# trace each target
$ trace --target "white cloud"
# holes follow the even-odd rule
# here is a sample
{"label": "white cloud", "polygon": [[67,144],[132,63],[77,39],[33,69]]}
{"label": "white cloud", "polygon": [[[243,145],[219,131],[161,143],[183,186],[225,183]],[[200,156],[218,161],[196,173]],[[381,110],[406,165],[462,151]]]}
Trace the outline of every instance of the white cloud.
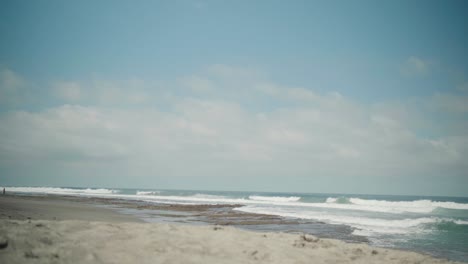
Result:
{"label": "white cloud", "polygon": [[2,69],[0,72],[0,103],[9,104],[17,103],[17,102],[23,94],[22,88],[25,86],[25,80],[20,76],[16,73],[8,69]]}
{"label": "white cloud", "polygon": [[[229,102],[179,98],[175,112],[166,112],[145,108],[122,110],[113,108],[87,107],[67,105],[38,112],[14,112],[1,115],[0,144],[3,164],[8,160],[43,160],[44,164],[51,162],[50,166],[61,162],[67,166],[79,164],[84,167],[99,161],[117,166],[127,165],[129,170],[142,174],[138,164],[145,163],[145,168],[159,174],[189,175],[217,173],[199,164],[210,164],[221,169],[225,166],[236,167],[236,171],[223,171],[224,178],[240,174],[250,175],[249,168],[253,163],[262,166],[264,176],[288,169],[291,174],[311,175],[317,169],[327,176],[342,176],[352,171],[359,171],[360,175],[389,176],[395,173],[430,173],[432,168],[440,166],[464,166],[464,160],[467,156],[468,139],[441,138],[430,140],[420,138],[384,113],[367,113],[364,119],[359,111],[348,112],[349,102],[336,105],[331,109],[323,109],[319,106],[308,106],[280,109],[267,113],[246,112],[239,104]],[[317,101],[329,99],[318,96]]]}
{"label": "white cloud", "polygon": [[255,85],[254,84],[254,88],[259,91],[267,95],[272,96],[279,96],[281,92],[282,88],[277,86],[277,85],[270,83],[259,83]]}
{"label": "white cloud", "polygon": [[14,91],[23,85],[24,81],[23,80],[19,75],[8,69],[3,69],[0,73],[0,85],[4,90],[8,90],[12,92]]}
{"label": "white cloud", "polygon": [[415,56],[410,56],[404,63],[401,68],[400,70],[403,75],[413,76],[416,75],[423,75],[428,73],[432,64],[432,63],[428,61]]}
{"label": "white cloud", "polygon": [[147,103],[150,100],[151,96],[148,91],[153,87],[148,83],[139,79],[132,79],[115,81],[96,79],[88,82],[68,81],[59,81],[52,84],[52,93],[64,103],[81,103],[105,106],[116,106],[139,105]]}
{"label": "white cloud", "polygon": [[82,97],[82,93],[81,88],[79,84],[75,82],[66,82],[60,81],[62,82],[57,82],[53,84],[53,90],[56,96],[66,101],[67,102],[74,102],[79,101]]}
{"label": "white cloud", "polygon": [[180,83],[181,82],[183,86],[187,87],[191,90],[198,93],[204,93],[212,91],[214,89],[214,85],[212,81],[206,78],[201,77],[196,75],[192,75],[180,79]]}
{"label": "white cloud", "polygon": [[108,105],[142,104],[149,100],[150,96],[146,91],[147,85],[144,81],[137,79],[129,79],[131,80],[122,81],[94,80],[92,84],[92,91],[93,89],[95,94],[94,96],[99,104]]}
{"label": "white cloud", "polygon": [[451,94],[443,93],[435,93],[432,97],[428,103],[430,107],[437,111],[440,111],[454,113],[468,113],[468,96],[459,96]]}
{"label": "white cloud", "polygon": [[360,152],[354,148],[353,147],[349,147],[333,144],[331,144],[331,148],[335,150],[337,155],[347,158],[359,158],[360,154]]}
{"label": "white cloud", "polygon": [[292,99],[295,100],[300,100],[313,101],[319,99],[319,98],[316,94],[309,90],[302,88],[289,88],[287,91],[287,96]]}
{"label": "white cloud", "polygon": [[[307,178],[319,175],[333,179],[356,175],[374,177],[393,177],[397,175],[422,175],[426,177],[439,173],[442,168],[460,174],[468,170],[466,163],[468,155],[468,136],[466,132],[453,135],[449,133],[434,137],[420,136],[414,131],[426,125],[421,120],[427,119],[412,108],[403,104],[382,103],[370,106],[358,103],[337,92],[321,94],[305,88],[289,87],[268,81],[248,70],[233,69],[226,66],[215,66],[215,73],[194,75],[182,80],[198,87],[209,83],[211,94],[203,99],[198,92],[195,98],[185,95],[172,95],[163,108],[147,102],[154,102],[154,97],[147,91],[148,83],[139,80],[127,81],[96,81],[88,85],[68,83],[59,87],[73,87],[63,96],[70,99],[82,99],[85,90],[86,98],[95,97],[95,106],[65,105],[35,112],[15,111],[0,114],[0,167],[19,166],[27,159],[39,169],[47,167],[61,173],[78,171],[82,174],[119,168],[112,172],[119,175],[164,175],[165,179],[191,179],[199,176],[224,179],[258,177],[268,178],[293,175]],[[444,95],[436,95],[424,101],[438,112],[442,109],[466,113],[466,98]],[[245,107],[245,98],[276,100],[283,103],[267,109]],[[232,97],[216,94],[223,89],[235,89],[228,86],[234,78],[245,92]],[[120,103],[134,103],[140,107],[118,108]],[[72,92],[79,86],[79,96]]]}

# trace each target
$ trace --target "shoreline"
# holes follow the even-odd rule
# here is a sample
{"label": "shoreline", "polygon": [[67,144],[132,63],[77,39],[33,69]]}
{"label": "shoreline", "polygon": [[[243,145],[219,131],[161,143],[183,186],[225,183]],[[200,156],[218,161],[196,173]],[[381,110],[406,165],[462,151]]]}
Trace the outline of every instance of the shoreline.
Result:
{"label": "shoreline", "polygon": [[[289,218],[274,215],[244,212],[232,209],[245,206],[241,204],[179,204],[144,202],[145,201],[102,197],[47,194],[43,195],[31,194],[10,194],[5,195],[13,199],[19,198],[22,203],[29,203],[26,201],[31,201],[36,204],[44,203],[44,206],[34,208],[34,210],[49,210],[48,201],[64,203],[78,204],[100,208],[110,213],[109,210],[120,215],[126,215],[131,217],[132,221],[148,222],[153,223],[176,223],[196,225],[211,225],[232,226],[247,230],[265,232],[281,232],[297,234],[304,233],[310,233],[322,238],[329,238],[342,240],[346,242],[359,243],[368,243],[369,241],[366,237],[353,235],[351,227],[332,225],[319,221]],[[52,220],[43,216],[37,216],[31,219]],[[25,217],[16,218],[14,217],[9,219],[25,220]],[[76,220],[77,218],[70,217],[62,219]],[[338,237],[336,229],[339,229],[340,233]],[[55,213],[63,213],[63,211],[55,211]],[[0,210],[0,220],[2,217],[1,208]],[[100,219],[95,217],[95,221]]]}
{"label": "shoreline", "polygon": [[[198,206],[136,203],[118,199],[49,195],[44,196],[10,195],[0,196],[0,236],[6,236],[10,244],[7,250],[0,250],[0,260],[5,259],[9,263],[21,263],[30,259],[36,261],[42,258],[44,263],[55,262],[55,254],[59,256],[57,263],[68,262],[80,262],[74,256],[76,250],[86,252],[92,257],[82,263],[97,262],[107,263],[114,261],[111,253],[127,254],[127,259],[138,258],[132,251],[116,251],[122,244],[131,249],[133,244],[151,248],[154,243],[160,245],[151,249],[159,252],[156,256],[153,251],[140,252],[148,258],[166,256],[166,262],[182,263],[184,259],[173,254],[187,248],[197,247],[193,255],[201,260],[193,263],[205,263],[206,259],[214,263],[224,262],[225,254],[241,263],[300,263],[311,257],[315,263],[324,263],[328,261],[339,263],[416,263],[420,261],[427,263],[457,263],[423,254],[404,250],[396,250],[370,246],[364,243],[348,243],[340,240],[319,238],[314,236],[277,232],[248,231],[244,228],[236,228],[241,221],[246,225],[270,223],[295,225],[295,222],[274,216],[241,213],[231,210],[237,205],[207,206]],[[181,213],[195,213],[199,218],[211,214],[213,210],[220,214],[212,216],[202,227],[192,224],[178,225],[176,221],[168,223],[146,223],[134,215],[120,212],[122,210],[148,210],[158,213],[162,217],[169,215],[173,220],[179,218]],[[112,245],[104,250],[98,245],[83,245],[79,233],[90,233],[89,241],[99,241]],[[246,241],[252,241],[243,246],[245,252],[232,251],[228,248],[240,246],[233,243],[241,238]],[[173,235],[179,237],[167,251],[161,252],[157,251],[163,244],[164,240],[171,241]],[[140,232],[131,243],[120,232],[127,234],[132,239],[132,230],[147,230],[149,235]],[[226,232],[226,236],[235,239],[228,243],[217,235],[213,236],[212,231]],[[39,241],[23,244],[17,241],[36,240],[51,239],[50,245]],[[102,238],[109,237],[116,237],[115,242],[103,242]],[[263,236],[279,238],[279,242],[264,238]],[[206,244],[206,239],[217,240],[214,244]],[[297,251],[298,256],[289,255],[290,250]],[[275,249],[284,252],[280,254],[270,251]],[[153,235],[159,236],[162,240],[154,240]],[[77,242],[79,249],[72,249]],[[224,222],[230,218],[232,222]],[[62,244],[57,249],[56,244]],[[117,261],[124,263],[128,261]]]}
{"label": "shoreline", "polygon": [[0,219],[19,220],[71,220],[94,221],[119,222],[143,222],[141,219],[127,214],[121,214],[114,210],[108,208],[93,206],[93,204],[84,200],[63,196],[36,196],[14,195],[9,194],[0,196]]}

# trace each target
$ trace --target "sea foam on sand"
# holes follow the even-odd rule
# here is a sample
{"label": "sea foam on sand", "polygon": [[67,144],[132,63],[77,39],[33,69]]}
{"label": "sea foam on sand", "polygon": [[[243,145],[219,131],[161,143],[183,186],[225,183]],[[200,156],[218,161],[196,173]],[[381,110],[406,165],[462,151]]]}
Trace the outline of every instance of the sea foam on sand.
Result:
{"label": "sea foam on sand", "polygon": [[36,220],[30,221],[0,220],[0,236],[8,241],[8,246],[0,250],[0,263],[195,263],[388,263],[455,263],[412,252],[375,248],[362,244],[352,244],[330,239],[321,239],[308,235],[277,233],[261,233],[241,230],[231,227],[178,225],[174,224],[93,222],[69,220],[63,221],[54,221]]}

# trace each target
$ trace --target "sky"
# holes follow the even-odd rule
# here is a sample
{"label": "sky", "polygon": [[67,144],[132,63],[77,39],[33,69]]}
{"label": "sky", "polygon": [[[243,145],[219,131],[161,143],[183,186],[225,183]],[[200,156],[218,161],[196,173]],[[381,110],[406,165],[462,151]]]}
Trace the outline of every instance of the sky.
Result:
{"label": "sky", "polygon": [[468,1],[444,1],[360,1],[207,1],[203,0],[169,1],[51,1],[0,0],[0,185],[220,190],[332,193],[393,194],[468,196]]}

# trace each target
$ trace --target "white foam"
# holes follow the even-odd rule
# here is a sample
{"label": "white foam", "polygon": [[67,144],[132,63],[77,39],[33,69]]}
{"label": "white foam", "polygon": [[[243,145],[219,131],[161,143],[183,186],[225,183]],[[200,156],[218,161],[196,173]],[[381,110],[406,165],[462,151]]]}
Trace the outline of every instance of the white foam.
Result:
{"label": "white foam", "polygon": [[[193,204],[242,204],[247,200],[243,199],[239,199],[221,198],[223,196],[215,196],[220,198],[214,198],[210,195],[203,195],[181,196],[173,196],[155,195],[150,196],[139,196],[145,199],[145,201],[160,203],[165,202],[163,203],[186,204],[188,203]],[[138,195],[134,197],[139,198]]]}
{"label": "white foam", "polygon": [[464,210],[468,210],[468,204],[463,204],[452,202],[440,202],[428,200],[402,201],[397,201],[375,200],[356,198],[348,198],[349,204],[338,204],[338,198],[330,197],[326,199],[326,203],[332,208],[359,210],[380,212],[397,213],[411,212],[412,213],[429,213],[438,208],[442,208]]}
{"label": "white foam", "polygon": [[468,225],[468,221],[459,220],[455,220],[454,222],[459,225]]}
{"label": "white foam", "polygon": [[425,224],[429,224],[448,221],[460,224],[466,221],[464,221],[445,218],[431,217],[410,218],[398,219],[390,219],[374,218],[362,216],[354,216],[343,214],[334,214],[330,212],[323,212],[307,210],[308,211],[297,211],[292,208],[264,207],[254,206],[248,206],[236,208],[234,210],[251,213],[275,215],[287,217],[320,221],[330,224],[334,224],[347,225],[356,228],[352,234],[368,236],[378,234],[409,234],[416,233],[429,232],[431,231],[423,227]]}
{"label": "white foam", "polygon": [[468,204],[463,204],[452,202],[432,202],[432,205],[436,207],[444,208],[449,209],[466,210],[468,210]]}
{"label": "white foam", "polygon": [[251,195],[248,199],[240,198],[231,198],[223,196],[199,193],[191,196],[170,196],[162,195],[157,191],[139,191],[134,195],[119,194],[117,191],[108,189],[78,189],[64,188],[42,187],[7,187],[7,191],[31,193],[38,193],[70,195],[83,195],[99,197],[109,197],[136,200],[149,200],[153,202],[208,204],[232,204],[277,206],[282,207],[294,207],[296,211],[313,210],[313,208],[317,208],[348,211],[360,211],[399,214],[410,212],[411,213],[421,213],[425,214],[430,213],[435,209],[440,207],[461,210],[468,210],[468,204],[464,204],[452,202],[439,202],[427,200],[405,201],[395,201],[375,200],[356,198],[342,198],[328,197],[325,202],[308,203],[300,201],[301,197],[293,196],[288,197]]}
{"label": "white foam", "polygon": [[138,191],[137,190],[136,195],[157,195],[161,193],[158,191]]}
{"label": "white foam", "polygon": [[277,202],[294,202],[299,201],[301,197],[292,196],[288,197],[269,196],[257,196],[253,195],[248,197],[251,200],[258,201]]}
{"label": "white foam", "polygon": [[224,196],[214,195],[208,194],[198,193],[192,196],[191,197],[207,199],[215,199],[213,200],[220,199],[226,199],[226,197]]}
{"label": "white foam", "polygon": [[29,193],[33,193],[56,194],[65,194],[63,195],[70,194],[76,195],[83,194],[114,194],[118,192],[118,191],[107,189],[102,188],[96,189],[86,188],[88,189],[76,189],[66,188],[46,187],[5,187],[8,192]]}

